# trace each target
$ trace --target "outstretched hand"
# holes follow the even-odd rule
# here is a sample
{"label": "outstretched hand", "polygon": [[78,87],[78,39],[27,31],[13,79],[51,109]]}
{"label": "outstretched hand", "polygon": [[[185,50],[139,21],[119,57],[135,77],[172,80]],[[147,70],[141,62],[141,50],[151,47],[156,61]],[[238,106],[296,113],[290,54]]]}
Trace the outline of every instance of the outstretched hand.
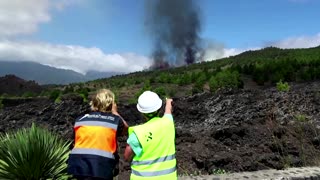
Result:
{"label": "outstretched hand", "polygon": [[168,99],[166,98],[165,113],[166,114],[172,114],[172,105],[173,99],[169,98]]}
{"label": "outstretched hand", "polygon": [[168,104],[172,105],[173,99],[169,98],[166,98],[166,104]]}

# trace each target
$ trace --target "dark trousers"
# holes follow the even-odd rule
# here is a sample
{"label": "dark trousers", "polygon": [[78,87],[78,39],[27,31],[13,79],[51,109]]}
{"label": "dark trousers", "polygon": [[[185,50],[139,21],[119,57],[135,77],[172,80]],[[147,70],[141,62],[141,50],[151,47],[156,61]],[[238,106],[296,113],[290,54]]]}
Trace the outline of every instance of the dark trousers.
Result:
{"label": "dark trousers", "polygon": [[93,177],[79,176],[73,176],[78,180],[108,180],[108,179]]}

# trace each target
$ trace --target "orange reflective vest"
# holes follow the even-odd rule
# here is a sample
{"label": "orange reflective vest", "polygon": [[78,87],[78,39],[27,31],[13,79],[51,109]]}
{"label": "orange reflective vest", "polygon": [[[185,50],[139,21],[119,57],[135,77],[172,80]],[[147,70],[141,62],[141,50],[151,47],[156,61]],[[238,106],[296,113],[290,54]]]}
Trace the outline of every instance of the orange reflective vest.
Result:
{"label": "orange reflective vest", "polygon": [[74,147],[71,152],[69,156],[68,165],[68,172],[73,175],[82,176],[96,177],[109,179],[113,177],[113,170],[116,164],[116,159],[115,154],[117,151],[117,132],[118,126],[121,120],[119,116],[114,115],[110,113],[92,112],[81,117],[77,119],[74,126],[75,136],[75,140]]}

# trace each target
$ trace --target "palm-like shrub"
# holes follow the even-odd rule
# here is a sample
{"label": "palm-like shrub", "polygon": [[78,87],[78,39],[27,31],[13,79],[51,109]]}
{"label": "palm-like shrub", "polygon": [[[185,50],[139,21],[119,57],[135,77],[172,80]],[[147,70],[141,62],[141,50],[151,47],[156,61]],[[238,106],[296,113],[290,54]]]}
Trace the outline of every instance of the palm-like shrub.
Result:
{"label": "palm-like shrub", "polygon": [[46,130],[36,126],[33,124],[31,128],[25,129],[21,129],[14,133],[10,133],[0,136],[0,179],[23,179],[27,180],[58,179],[64,179],[67,177],[66,170],[67,166],[66,161],[68,157],[70,142],[62,140],[60,137]]}

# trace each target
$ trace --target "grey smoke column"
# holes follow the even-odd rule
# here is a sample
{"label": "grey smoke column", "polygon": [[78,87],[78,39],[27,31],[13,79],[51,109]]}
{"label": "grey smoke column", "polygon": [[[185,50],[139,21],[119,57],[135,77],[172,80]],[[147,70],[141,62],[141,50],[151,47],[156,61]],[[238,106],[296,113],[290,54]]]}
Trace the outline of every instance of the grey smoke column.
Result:
{"label": "grey smoke column", "polygon": [[151,36],[154,43],[153,57],[155,61],[152,68],[164,68],[168,66],[177,66],[185,64],[190,64],[196,62],[196,54],[199,50],[199,33],[201,28],[201,24],[199,14],[199,8],[196,3],[199,1],[195,0],[145,0],[146,10],[146,27]]}

